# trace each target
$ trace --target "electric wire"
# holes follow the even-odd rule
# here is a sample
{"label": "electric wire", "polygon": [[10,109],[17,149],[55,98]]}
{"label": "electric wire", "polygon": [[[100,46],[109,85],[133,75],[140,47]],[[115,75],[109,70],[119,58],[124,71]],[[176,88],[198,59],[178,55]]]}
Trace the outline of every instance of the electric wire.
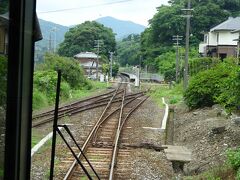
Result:
{"label": "electric wire", "polygon": [[116,4],[123,3],[131,1],[135,1],[133,0],[121,0],[119,1],[104,3],[93,5],[86,6],[73,8],[62,9],[54,10],[44,11],[40,11],[37,13],[41,14],[50,13],[54,13],[68,11],[83,9],[88,8],[103,6],[111,5]]}

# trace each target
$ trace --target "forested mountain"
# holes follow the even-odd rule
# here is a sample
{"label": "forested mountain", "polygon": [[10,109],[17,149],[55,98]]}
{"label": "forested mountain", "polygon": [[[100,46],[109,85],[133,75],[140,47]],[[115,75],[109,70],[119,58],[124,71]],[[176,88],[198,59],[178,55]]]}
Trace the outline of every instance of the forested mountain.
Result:
{"label": "forested mountain", "polygon": [[145,29],[146,27],[142,25],[129,21],[120,20],[112,17],[103,17],[96,20],[96,21],[104,25],[105,26],[110,28],[113,29],[113,32],[116,33],[116,39],[120,39],[125,38],[130,34],[138,34],[142,33]]}
{"label": "forested mountain", "polygon": [[52,48],[55,42],[55,34],[56,36],[56,46],[57,46],[64,40],[64,36],[65,34],[69,29],[69,27],[61,25],[51,22],[40,19],[39,20],[39,21],[43,37],[43,40],[39,41],[37,44],[37,45],[42,47],[49,48],[49,42],[51,38],[51,42]]}
{"label": "forested mountain", "polygon": [[[173,51],[173,45],[172,36],[176,35],[180,35],[184,37],[180,44],[184,44],[186,18],[182,17],[184,13],[182,9],[186,8],[188,0],[170,0],[168,5],[163,5],[159,7],[157,12],[151,20],[149,21],[150,25],[142,34],[141,39],[141,49],[143,57],[145,60],[145,64],[150,64],[155,67],[158,67],[159,61],[156,61],[155,57],[156,58],[160,55],[167,52],[172,49]],[[230,16],[238,16],[240,13],[240,0],[191,0],[191,5],[193,9],[191,21],[191,26],[190,31],[191,35],[190,39],[191,47],[198,46],[199,42],[203,40],[203,32],[208,32],[210,28],[226,20]]]}
{"label": "forested mountain", "polygon": [[36,50],[35,55],[36,53],[36,59],[34,60],[41,60],[44,53],[49,51],[53,52],[55,47],[57,49],[59,44],[62,42],[63,42],[65,33],[69,30],[69,27],[60,25],[55,23],[39,19],[39,22],[43,38],[42,40],[37,42],[36,45]]}

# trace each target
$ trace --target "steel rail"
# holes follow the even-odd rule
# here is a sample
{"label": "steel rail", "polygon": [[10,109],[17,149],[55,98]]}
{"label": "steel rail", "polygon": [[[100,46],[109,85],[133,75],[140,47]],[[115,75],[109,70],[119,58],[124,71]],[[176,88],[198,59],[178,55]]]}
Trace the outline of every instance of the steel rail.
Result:
{"label": "steel rail", "polygon": [[141,101],[134,107],[130,110],[123,120],[122,123],[121,122],[121,118],[119,121],[121,124],[119,124],[116,135],[115,139],[114,148],[113,152],[112,159],[110,167],[109,180],[113,180],[114,176],[114,172],[115,166],[117,162],[118,146],[120,136],[123,126],[124,125],[126,121],[133,112],[144,102],[145,102],[148,97],[145,98]]}
{"label": "steel rail", "polygon": [[[86,102],[90,100],[98,98],[104,96],[109,95],[108,97],[104,97],[101,99],[96,100],[96,102],[100,101],[104,99],[108,99],[107,98],[112,96],[111,94],[115,92],[115,90],[111,90],[111,91],[106,93],[95,96],[81,100],[75,102],[62,106],[59,108],[59,112],[61,112],[61,111],[65,109],[63,108],[67,108],[67,110],[72,107],[76,107],[75,106],[84,102]],[[54,113],[54,110],[50,110],[48,111],[34,115],[32,119],[35,119],[40,118],[44,116],[48,116]],[[122,77],[126,78],[123,76],[119,76],[123,79]],[[120,86],[122,85],[118,86],[118,89],[120,89]]]}
{"label": "steel rail", "polygon": [[[125,95],[126,91],[124,91],[124,94],[122,100],[121,108],[119,117],[118,121],[117,132],[115,138],[115,142],[118,142],[118,137],[120,136],[118,136],[121,124],[122,115],[123,113],[124,105]],[[115,166],[115,158],[112,158],[112,161],[110,167],[109,179],[112,179],[113,177],[113,168],[114,170],[113,166]],[[112,157],[115,157],[116,155],[115,147],[112,155]],[[116,145],[113,146],[116,147]]]}
{"label": "steel rail", "polygon": [[[89,103],[85,104],[84,103],[77,106],[76,105],[74,106],[70,106],[67,110],[66,108],[59,111],[59,115],[61,118],[61,116],[66,114],[69,113],[70,113],[75,110],[81,108],[86,108],[88,106],[92,106],[90,105],[101,103],[101,101],[106,102],[110,101],[108,100],[110,99],[106,99],[106,101],[104,97],[102,101],[102,99],[95,101],[91,102],[91,100]],[[52,118],[53,114],[46,114],[41,117],[52,116],[46,119],[51,120],[52,120]],[[122,92],[118,92],[118,94],[120,93]],[[37,117],[36,119],[38,119]]]}
{"label": "steel rail", "polygon": [[[90,100],[101,97],[102,96],[104,96],[114,93],[115,90],[112,90],[112,91],[102,94],[88,98],[74,102],[60,107],[59,110],[60,111],[65,108],[68,108],[76,105],[77,104],[78,104],[89,101]],[[50,113],[54,113],[54,110],[50,110],[48,111],[34,115],[33,118],[34,119],[49,115]]]}
{"label": "steel rail", "polygon": [[[93,144],[97,143],[96,142],[96,139],[99,128],[103,123],[118,111],[122,108],[120,107],[118,108],[111,113],[102,120],[98,125],[98,128],[97,126],[95,133],[94,131],[93,140]],[[136,99],[142,96],[143,96],[143,94],[139,94],[139,95],[130,100],[124,104],[124,107],[128,104],[135,100]],[[128,100],[126,97],[125,100],[127,99]]]}
{"label": "steel rail", "polygon": [[[91,131],[87,138],[87,139],[83,145],[82,149],[83,151],[84,153],[85,151],[85,149],[89,143],[91,139],[92,135],[94,132],[99,122],[101,122],[101,121],[103,117],[106,113],[111,104],[117,93],[120,87],[119,85],[117,89],[115,92],[105,108],[102,113],[100,117],[94,127]],[[64,178],[64,180],[67,180],[72,174],[77,164],[77,162],[75,159],[74,161],[66,174]],[[80,153],[77,156],[79,159],[82,153]]]}
{"label": "steel rail", "polygon": [[[84,106],[83,108],[79,107],[79,108],[77,107],[73,109],[70,109],[70,110],[63,113],[61,113],[59,114],[59,118],[65,117],[66,116],[70,116],[74,114],[75,114],[91,109],[97,108],[102,106],[107,105],[107,104],[109,100],[105,100],[102,102],[92,103]],[[33,122],[32,127],[34,128],[40,126],[44,124],[52,121],[53,119],[53,117],[50,117],[45,119],[40,121],[41,122]],[[126,97],[127,101],[129,99],[135,98],[137,95],[145,93],[145,91],[143,91],[138,93],[127,95]],[[112,102],[112,103],[116,103],[120,101],[120,98],[115,98],[117,99]]]}

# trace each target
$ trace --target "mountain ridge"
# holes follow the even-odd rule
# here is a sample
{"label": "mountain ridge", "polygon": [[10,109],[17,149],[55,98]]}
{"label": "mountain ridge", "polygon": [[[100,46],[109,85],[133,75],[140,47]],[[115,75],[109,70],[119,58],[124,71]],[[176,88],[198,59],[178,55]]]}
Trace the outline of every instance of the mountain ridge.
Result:
{"label": "mountain ridge", "polygon": [[121,39],[129,35],[130,34],[138,34],[142,33],[145,29],[146,27],[142,25],[136,23],[128,20],[122,20],[109,16],[104,16],[106,17],[99,18],[95,20],[97,22],[102,24],[107,27],[112,28],[114,33],[116,33],[116,39]]}

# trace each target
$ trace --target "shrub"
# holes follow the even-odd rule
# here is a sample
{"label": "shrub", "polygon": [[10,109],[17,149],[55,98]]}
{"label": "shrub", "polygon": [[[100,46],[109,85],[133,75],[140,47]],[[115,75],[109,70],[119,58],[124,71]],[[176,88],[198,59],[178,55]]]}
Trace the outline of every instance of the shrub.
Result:
{"label": "shrub", "polygon": [[4,106],[2,107],[6,106],[6,98],[7,82],[7,58],[4,56],[0,56],[0,106]]}
{"label": "shrub", "polygon": [[219,102],[217,100],[221,95],[222,92],[223,94],[224,87],[228,87],[229,86],[229,82],[231,78],[231,74],[233,73],[235,68],[233,64],[227,63],[221,63],[211,69],[204,71],[203,71],[199,73],[191,79],[188,89],[185,91],[184,96],[186,104],[191,108],[197,108],[207,106],[211,106],[217,102]]}
{"label": "shrub", "polygon": [[220,63],[220,60],[216,58],[206,57],[198,57],[200,58],[196,58],[190,59],[189,64],[189,70],[191,75],[194,75],[200,72],[201,71],[207,70],[215,66]]}
{"label": "shrub", "polygon": [[33,108],[34,110],[37,109],[48,106],[48,100],[47,96],[43,93],[36,89],[34,89],[33,94]]}
{"label": "shrub", "polygon": [[57,55],[51,54],[46,54],[45,56],[44,63],[38,66],[37,69],[38,70],[44,70],[44,71],[48,70],[52,70],[53,71],[57,69],[61,69],[62,71],[62,76],[67,83],[73,88],[80,88],[86,85],[87,83],[86,79],[84,76],[83,71],[78,62],[75,60],[71,58],[63,57]]}
{"label": "shrub", "polygon": [[238,67],[234,68],[231,69],[233,69],[230,75],[230,76],[224,83],[220,84],[221,92],[221,94],[217,97],[216,98],[216,102],[222,105],[228,110],[232,111],[233,110],[239,110],[240,108],[240,68]]}
{"label": "shrub", "polygon": [[112,67],[112,76],[115,77],[117,76],[119,69],[119,64],[113,64]]}
{"label": "shrub", "polygon": [[71,89],[68,83],[66,82],[61,82],[60,93],[61,97],[64,99],[66,99],[70,97],[70,93]]}
{"label": "shrub", "polygon": [[110,72],[110,65],[108,64],[102,64],[102,72],[106,75],[108,75]]}
{"label": "shrub", "polygon": [[236,180],[240,180],[240,169],[238,169],[236,177]]}
{"label": "shrub", "polygon": [[238,170],[240,167],[240,148],[239,148],[235,150],[228,150],[227,153],[227,157],[228,161],[232,167],[233,169]]}
{"label": "shrub", "polygon": [[[36,89],[47,96],[49,100],[47,101],[49,102],[53,102],[55,101],[56,91],[57,77],[57,73],[54,71],[36,71],[34,74],[34,89]],[[61,83],[61,89],[60,94],[63,99],[65,99],[69,97],[70,93],[70,87],[68,83],[64,81],[64,78]]]}
{"label": "shrub", "polygon": [[164,80],[168,82],[173,81],[175,81],[176,77],[176,72],[175,68],[171,68],[173,69],[170,69],[166,71],[165,70],[164,76]]}

